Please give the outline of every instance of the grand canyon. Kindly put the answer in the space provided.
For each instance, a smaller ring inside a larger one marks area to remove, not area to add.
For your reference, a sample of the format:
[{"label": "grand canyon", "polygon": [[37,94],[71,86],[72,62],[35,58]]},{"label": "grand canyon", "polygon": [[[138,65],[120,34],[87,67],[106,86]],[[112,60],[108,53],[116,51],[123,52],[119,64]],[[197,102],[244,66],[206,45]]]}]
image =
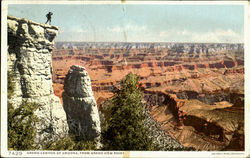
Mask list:
[{"label": "grand canyon", "polygon": [[53,83],[54,93],[62,100],[62,95],[65,76],[72,65],[77,65],[84,66],[90,77],[95,98],[100,111],[103,101],[113,96],[116,91],[120,88],[119,84],[122,78],[126,76],[129,72],[136,74],[140,77],[140,86],[142,90],[145,103],[152,117],[160,124],[162,129],[169,135],[179,141],[182,145],[204,151],[227,150],[244,150],[244,44],[212,43],[143,43],[109,42],[56,42],[52,53]]}]

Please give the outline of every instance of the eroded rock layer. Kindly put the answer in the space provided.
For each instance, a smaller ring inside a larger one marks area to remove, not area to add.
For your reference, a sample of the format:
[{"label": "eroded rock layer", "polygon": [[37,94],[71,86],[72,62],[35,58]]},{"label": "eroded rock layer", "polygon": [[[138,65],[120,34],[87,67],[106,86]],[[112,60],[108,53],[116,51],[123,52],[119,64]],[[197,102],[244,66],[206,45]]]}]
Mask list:
[{"label": "eroded rock layer", "polygon": [[92,90],[91,85],[91,81],[87,72],[84,67],[72,65],[65,79],[64,86],[64,91],[62,95],[63,97],[63,105],[66,112],[70,131],[72,133],[75,135],[85,139],[86,140],[95,140],[100,141],[100,132],[101,134],[100,120],[96,102]]},{"label": "eroded rock layer", "polygon": [[239,102],[238,100],[234,100],[234,104],[230,103],[226,101],[218,102],[214,105],[209,105],[195,99],[178,99],[175,95],[157,91],[145,91],[144,98],[147,102],[148,107],[150,107],[152,117],[157,120],[165,131],[178,140],[185,146],[189,147],[193,147],[199,150],[244,150],[244,102]]},{"label": "eroded rock layer", "polygon": [[[144,99],[149,108],[154,119],[161,123],[166,132],[172,132],[172,136],[179,140],[184,146],[196,148],[198,150],[224,150],[228,149],[237,150],[244,150],[242,143],[244,140],[244,125],[243,127],[244,117],[244,55],[243,44],[181,43],[108,43],[61,42],[56,44],[56,48],[53,53],[53,66],[55,70],[53,74],[53,78],[55,90],[55,94],[60,97],[65,76],[70,66],[76,64],[84,66],[88,72],[92,81],[92,90],[99,106],[103,101],[112,96],[119,86],[120,80],[130,72],[134,73],[140,76],[140,86],[146,90]],[[211,119],[212,116],[223,119],[224,121]],[[204,129],[208,129],[215,132],[206,133]],[[158,94],[149,94],[150,91]],[[160,96],[156,101],[155,96]],[[189,108],[193,110],[185,110]],[[201,130],[198,126],[202,126]],[[239,138],[240,141],[235,141]],[[215,107],[220,110],[214,109]]]},{"label": "eroded rock layer", "polygon": [[37,131],[37,135],[35,140],[37,143],[46,141],[45,138],[48,138],[53,141],[60,136],[62,137],[68,134],[68,127],[65,113],[58,97],[54,95],[52,84],[52,52],[54,41],[58,31],[58,28],[54,26],[39,24],[26,19],[21,19],[9,16],[8,17],[8,69],[14,77],[13,77],[15,84],[15,90],[13,95],[8,101],[13,104],[14,107],[18,107],[23,101],[39,103],[41,106],[34,112],[40,121],[35,126]]},{"label": "eroded rock layer", "polygon": [[244,72],[244,60],[243,45],[239,44],[195,44],[147,43],[80,43],[61,42],[56,44],[56,48],[53,52],[53,68],[54,66],[53,78],[55,90],[55,94],[61,97],[62,87],[65,76],[71,65],[75,64],[84,66],[89,73],[92,80],[92,87],[96,99],[98,103],[105,98],[112,96],[112,89],[113,85],[117,85],[124,76],[130,72],[138,74],[140,78],[141,85],[146,88],[156,88],[173,93],[177,93],[185,91],[192,91],[198,93],[211,93],[218,92],[222,90],[238,91],[243,94]]}]

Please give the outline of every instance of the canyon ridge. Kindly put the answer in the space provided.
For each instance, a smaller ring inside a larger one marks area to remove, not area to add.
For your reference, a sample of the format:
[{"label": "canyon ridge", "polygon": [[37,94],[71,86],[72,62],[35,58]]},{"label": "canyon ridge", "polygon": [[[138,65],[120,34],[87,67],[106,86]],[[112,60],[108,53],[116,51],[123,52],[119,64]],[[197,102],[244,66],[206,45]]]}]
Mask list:
[{"label": "canyon ridge", "polygon": [[243,44],[203,43],[123,43],[115,42],[111,43],[103,42],[56,42],[52,55],[53,77],[53,86],[55,95],[62,99],[62,95],[65,76],[72,65],[79,65],[84,66],[90,77],[93,91],[99,109],[105,100],[113,96],[116,90],[120,88],[119,84],[121,79],[131,72],[140,76],[140,86],[143,91],[145,104],[146,104],[152,118],[160,124],[162,130],[176,139],[185,147],[192,147],[198,150],[212,151],[217,150],[244,150],[244,48]]}]

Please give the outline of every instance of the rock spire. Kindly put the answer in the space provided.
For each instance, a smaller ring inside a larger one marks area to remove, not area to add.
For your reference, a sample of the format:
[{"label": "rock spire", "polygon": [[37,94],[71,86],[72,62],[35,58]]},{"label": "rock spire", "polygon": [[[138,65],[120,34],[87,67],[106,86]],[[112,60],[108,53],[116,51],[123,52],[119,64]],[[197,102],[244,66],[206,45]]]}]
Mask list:
[{"label": "rock spire", "polygon": [[66,112],[69,126],[70,132],[83,138],[87,140],[95,140],[100,141],[100,135],[101,131],[99,114],[98,113],[97,104],[94,97],[91,86],[91,81],[87,71],[86,71],[84,67],[72,65],[70,68],[64,82],[64,91],[62,95],[63,99],[63,105]]}]

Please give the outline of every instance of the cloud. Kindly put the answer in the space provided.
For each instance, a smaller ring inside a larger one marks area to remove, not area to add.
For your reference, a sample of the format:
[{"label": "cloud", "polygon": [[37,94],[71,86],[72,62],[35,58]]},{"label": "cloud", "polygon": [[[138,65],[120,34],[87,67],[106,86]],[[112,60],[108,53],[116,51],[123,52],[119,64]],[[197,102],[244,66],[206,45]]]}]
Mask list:
[{"label": "cloud", "polygon": [[116,26],[112,28],[108,28],[109,31],[112,32],[116,32],[117,33],[122,32],[122,28],[120,26]]},{"label": "cloud", "polygon": [[129,31],[134,32],[145,32],[147,30],[147,26],[143,25],[142,26],[136,25],[134,25],[130,23],[129,23],[124,26],[118,26],[118,25],[111,28],[108,28],[108,31],[116,33],[120,33],[126,31],[131,32]]},{"label": "cloud", "polygon": [[[76,28],[75,30],[74,28],[74,32],[80,33],[84,33],[88,32],[88,30],[80,28]],[[72,29],[72,31],[73,31],[73,30]]]},{"label": "cloud", "polygon": [[201,32],[195,31],[191,31],[187,29],[168,29],[160,31],[161,30],[152,30],[147,25],[143,25],[128,23],[124,25],[116,25],[112,27],[109,27],[104,30],[96,30],[94,31],[88,28],[81,27],[75,26],[69,29],[65,30],[60,29],[61,33],[59,34],[61,38],[64,37],[67,39],[81,41],[81,40],[88,41],[88,40],[93,41],[105,41],[108,39],[111,41],[115,41],[148,42],[178,42],[201,43],[242,43],[244,38],[243,39],[244,34],[238,33],[231,29],[216,29],[212,31]]},{"label": "cloud", "polygon": [[200,33],[202,34],[195,33],[191,34],[192,36],[192,38],[191,39],[195,41],[201,40],[205,42],[228,42],[232,43],[237,42],[243,42],[243,38],[238,34],[232,30],[230,29],[225,30],[219,29],[216,30],[212,32]]},{"label": "cloud", "polygon": [[213,31],[201,32],[194,32],[187,30],[168,30],[162,31],[159,33],[160,39],[164,41],[168,40],[170,42],[192,42],[211,43],[219,43],[217,42],[226,43],[234,43],[243,42],[243,37],[239,34],[235,32],[231,29],[224,30],[222,29],[217,29]]},{"label": "cloud", "polygon": [[63,33],[71,32],[78,33],[85,33],[89,31],[83,28],[77,27],[73,27],[71,28],[66,30],[64,29],[60,29],[60,32]]}]

